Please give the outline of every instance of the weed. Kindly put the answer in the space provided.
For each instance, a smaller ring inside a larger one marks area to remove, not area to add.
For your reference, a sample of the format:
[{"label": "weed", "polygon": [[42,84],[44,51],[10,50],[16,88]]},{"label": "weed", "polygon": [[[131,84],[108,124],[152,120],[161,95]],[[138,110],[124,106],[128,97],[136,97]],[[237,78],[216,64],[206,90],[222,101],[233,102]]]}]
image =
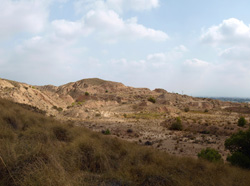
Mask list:
[{"label": "weed", "polygon": [[242,115],[238,120],[238,126],[242,127],[246,125],[247,124],[246,120]]},{"label": "weed", "polygon": [[109,129],[105,129],[107,130],[102,130],[102,134],[106,135],[110,135],[111,133]]},{"label": "weed", "polygon": [[156,99],[155,98],[151,96],[151,97],[148,98],[148,101],[154,103],[156,103]]},{"label": "weed", "polygon": [[177,117],[176,119],[171,125],[169,129],[172,130],[182,130],[183,129],[182,122],[180,117]]},{"label": "weed", "polygon": [[54,109],[58,111],[58,112],[62,112],[63,110],[63,108],[55,106],[53,106],[52,109]]},{"label": "weed", "polygon": [[198,157],[209,161],[212,162],[218,162],[222,161],[222,158],[218,151],[214,149],[210,148],[205,148],[207,149],[203,149],[199,154],[198,152]]}]

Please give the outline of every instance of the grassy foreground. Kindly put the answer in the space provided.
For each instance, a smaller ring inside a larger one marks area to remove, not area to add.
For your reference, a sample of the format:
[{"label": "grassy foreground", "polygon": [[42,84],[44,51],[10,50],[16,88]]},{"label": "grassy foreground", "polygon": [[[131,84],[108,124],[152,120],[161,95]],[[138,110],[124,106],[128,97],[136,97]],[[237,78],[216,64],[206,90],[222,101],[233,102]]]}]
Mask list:
[{"label": "grassy foreground", "polygon": [[73,126],[71,123],[61,123],[36,112],[28,107],[16,104],[6,100],[0,99],[0,185],[18,185],[22,186],[37,185],[52,186],[90,185],[116,186],[129,185],[133,186],[140,185],[147,186],[174,185],[181,185],[185,186],[194,185],[228,185],[249,185],[250,181],[250,172],[221,163],[215,164],[188,158],[179,158],[145,147],[140,146],[119,140],[112,137],[92,132],[82,127]]}]

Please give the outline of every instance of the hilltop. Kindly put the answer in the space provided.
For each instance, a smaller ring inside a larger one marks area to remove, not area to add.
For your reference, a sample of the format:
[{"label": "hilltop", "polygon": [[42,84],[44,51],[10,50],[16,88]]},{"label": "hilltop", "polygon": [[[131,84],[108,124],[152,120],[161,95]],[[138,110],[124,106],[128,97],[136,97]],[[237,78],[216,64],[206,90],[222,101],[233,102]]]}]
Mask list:
[{"label": "hilltop", "polygon": [[[250,110],[248,103],[239,103],[227,102],[206,98],[197,98],[185,95],[181,95],[176,93],[170,93],[163,89],[159,89],[151,90],[147,88],[140,88],[128,87],[121,83],[92,78],[69,83],[59,86],[48,85],[42,86],[36,86],[4,79],[0,79],[0,97],[8,99],[18,103],[30,105],[46,113],[46,115],[56,118],[63,121],[73,121],[78,125],[87,127],[94,131],[102,131],[109,130],[111,134],[125,140],[132,141],[142,145],[149,144],[156,148],[176,155],[196,157],[198,152],[202,149],[209,146],[215,148],[226,158],[227,154],[224,148],[224,142],[227,137],[240,129],[237,125],[238,117],[244,115],[248,121]],[[177,116],[182,119],[183,131],[173,131],[168,129]]]},{"label": "hilltop", "polygon": [[[135,88],[126,86],[121,83],[103,80],[96,78],[91,78],[69,83],[61,86],[55,86],[51,85],[39,86],[30,85],[9,80],[0,79],[0,96],[14,101],[20,103],[31,105],[45,111],[49,114],[53,114],[56,116],[68,116],[68,117],[85,119],[87,117],[92,117],[98,114],[104,117],[106,116],[110,118],[116,114],[143,111],[151,111],[177,113],[188,107],[190,110],[203,111],[206,109],[211,110],[218,110],[233,107],[241,107],[240,104],[228,102],[224,102],[208,98],[197,98],[185,95],[181,95],[177,93],[170,93],[163,89],[156,89],[152,91],[147,88]],[[147,100],[151,97],[155,99],[155,104]],[[91,109],[88,113],[82,112],[83,108]],[[59,113],[54,110],[64,111]],[[80,105],[82,109],[78,109]],[[250,109],[246,111],[250,113]]]}]

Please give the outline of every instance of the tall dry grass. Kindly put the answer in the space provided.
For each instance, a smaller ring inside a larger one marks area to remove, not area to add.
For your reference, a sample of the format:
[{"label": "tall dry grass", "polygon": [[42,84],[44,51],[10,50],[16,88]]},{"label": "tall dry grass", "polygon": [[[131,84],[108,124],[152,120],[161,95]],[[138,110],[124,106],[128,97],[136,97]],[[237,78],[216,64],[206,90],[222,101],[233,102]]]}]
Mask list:
[{"label": "tall dry grass", "polygon": [[16,185],[21,186],[46,185],[61,186],[89,185],[94,186],[99,185],[116,186],[129,185],[133,186],[140,185],[146,186],[181,185],[189,186],[194,185],[242,185],[240,186],[249,185],[250,181],[250,172],[219,163],[215,164],[193,159],[176,157],[145,147],[122,141],[110,136],[105,136],[101,134],[93,132],[81,127],[77,127],[69,123],[61,123],[51,118],[45,117],[44,115],[27,110],[27,106],[18,105],[9,101],[0,99],[0,185]]}]

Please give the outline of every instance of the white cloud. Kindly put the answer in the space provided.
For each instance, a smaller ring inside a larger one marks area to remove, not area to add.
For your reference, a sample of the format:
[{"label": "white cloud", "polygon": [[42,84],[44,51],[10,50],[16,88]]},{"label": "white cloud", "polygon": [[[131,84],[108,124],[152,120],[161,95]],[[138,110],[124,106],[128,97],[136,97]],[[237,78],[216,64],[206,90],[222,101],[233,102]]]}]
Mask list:
[{"label": "white cloud", "polygon": [[250,26],[245,24],[244,22],[239,20],[235,18],[231,18],[226,20],[225,20],[220,24],[219,25],[210,27],[209,29],[202,34],[201,39],[202,42],[214,45],[224,44],[235,45],[249,45],[250,41]]},{"label": "white cloud", "polygon": [[77,13],[82,13],[86,11],[93,10],[103,10],[108,9],[113,10],[120,13],[131,10],[138,11],[149,10],[155,8],[157,8],[159,5],[159,0],[78,0],[73,4],[75,5],[75,9]]},{"label": "white cloud", "polygon": [[159,5],[159,1],[157,0],[107,0],[107,4],[110,8],[114,8],[114,9],[119,11],[121,12],[125,10],[125,11],[130,10],[140,11],[145,10],[149,10],[153,8],[157,8]]},{"label": "white cloud", "polygon": [[168,63],[172,63],[177,61],[182,58],[184,53],[189,50],[183,45],[180,45],[167,52],[163,53],[159,53],[149,54],[147,57],[147,61],[150,63],[154,64],[156,66],[160,66]]},{"label": "white cloud", "polygon": [[142,25],[137,23],[137,18],[132,18],[127,20],[123,20],[117,13],[112,10],[90,10],[86,15],[81,21],[71,22],[63,20],[56,20],[52,22],[52,24],[57,34],[62,36],[71,35],[77,35],[81,32],[81,35],[87,35],[91,33],[94,33],[98,35],[99,39],[109,42],[113,43],[122,40],[131,40],[146,39],[156,41],[164,41],[169,38],[165,32],[146,27]]},{"label": "white cloud", "polygon": [[208,62],[198,59],[194,58],[195,59],[189,59],[184,62],[184,65],[192,68],[206,68],[212,65]]},{"label": "white cloud", "polygon": [[161,61],[166,61],[166,54],[164,53],[153,53],[155,54],[150,54],[147,56],[147,60],[150,61],[158,61],[163,62]]},{"label": "white cloud", "polygon": [[11,0],[1,0],[0,13],[0,38],[3,38],[8,37],[19,32],[23,32],[36,33],[43,31],[45,27],[48,16],[48,11],[47,7],[48,3],[47,1],[32,0],[34,1],[24,0],[15,1]]},{"label": "white cloud", "polygon": [[[186,68],[186,73],[191,77],[198,77],[195,79],[201,79],[208,84],[208,87],[215,87],[214,93],[211,92],[210,94],[223,94],[226,96],[233,96],[238,95],[247,96],[248,88],[244,87],[244,85],[248,84],[250,71],[250,26],[246,24],[242,21],[235,18],[232,18],[225,20],[220,24],[216,26],[213,26],[208,29],[202,34],[201,39],[202,42],[216,47],[215,50],[217,53],[217,63],[211,64],[197,59],[195,60],[190,60],[186,61],[184,65],[190,68]],[[237,91],[244,88],[245,92],[237,92]],[[204,87],[203,89],[209,93],[208,88]]]},{"label": "white cloud", "polygon": [[91,27],[97,30],[100,30],[110,32],[116,32],[121,30],[125,28],[124,22],[119,16],[117,13],[111,10],[104,11],[102,10],[96,11],[92,10],[88,12],[85,18],[87,27]]},{"label": "white cloud", "polygon": [[169,38],[167,34],[163,31],[145,27],[144,25],[138,23],[136,17],[125,20],[119,15],[121,12],[129,10],[134,10],[138,11],[147,10],[158,7],[160,2],[157,0],[95,0],[77,0],[74,4],[77,13],[81,13],[84,15],[85,29],[95,31],[98,35],[99,39],[103,40],[109,43],[114,43],[120,40],[128,40],[146,39],[156,41],[164,41]]},{"label": "white cloud", "polygon": [[84,58],[86,52],[86,48],[82,47],[75,47],[74,43],[70,40],[62,40],[54,39],[53,35],[45,36],[46,37],[38,36],[34,37],[25,41],[21,44],[14,48],[9,57],[4,59],[5,63],[0,64],[0,72],[2,76],[6,76],[6,74],[12,74],[12,78],[21,81],[33,84],[41,84],[47,82],[54,84],[61,84],[66,82],[69,77],[75,77],[75,74],[79,74],[78,71],[79,71],[78,66]]},{"label": "white cloud", "polygon": [[82,20],[78,21],[74,21],[60,20],[53,20],[51,24],[54,31],[56,35],[56,36],[67,39],[69,38],[76,37],[85,36],[89,35],[92,31],[93,30],[89,28],[84,26],[84,22]]},{"label": "white cloud", "polygon": [[115,11],[111,10],[91,10],[80,20],[75,21],[59,20],[55,20],[51,23],[53,31],[54,31],[56,36],[67,39],[74,37],[75,38],[84,36],[88,36],[91,34],[96,35],[98,40],[110,43],[115,43],[120,40],[126,40],[134,41],[139,39],[143,39],[155,41],[160,42],[167,40],[169,37],[165,32],[146,27],[142,25],[137,23],[137,18],[135,17],[125,20],[122,19]]},{"label": "white cloud", "polygon": [[116,60],[111,60],[111,64],[120,65],[124,67],[128,67],[128,68],[132,69],[135,67],[139,67],[140,71],[142,69],[146,69],[150,70],[153,67],[157,69],[164,67],[169,67],[169,65],[172,65],[179,60],[180,60],[185,52],[183,49],[184,47],[186,50],[186,47],[182,45],[179,46],[169,51],[165,52],[149,54],[144,58],[146,59],[134,60],[130,60],[130,61],[124,58]]},{"label": "white cloud", "polygon": [[187,52],[188,50],[184,45],[180,45],[174,48],[174,49],[178,51],[178,50],[183,52]]},{"label": "white cloud", "polygon": [[164,41],[169,38],[167,34],[164,32],[159,30],[155,30],[150,28],[146,28],[145,26],[136,23],[130,22],[128,22],[127,25],[127,29],[123,31],[129,35],[127,36],[133,36],[130,38],[134,39],[139,38],[143,38],[152,40],[157,41]]},{"label": "white cloud", "polygon": [[250,47],[245,47],[235,46],[237,47],[233,47],[223,50],[219,55],[221,58],[227,61],[234,61],[236,63],[242,63],[250,65]]}]

